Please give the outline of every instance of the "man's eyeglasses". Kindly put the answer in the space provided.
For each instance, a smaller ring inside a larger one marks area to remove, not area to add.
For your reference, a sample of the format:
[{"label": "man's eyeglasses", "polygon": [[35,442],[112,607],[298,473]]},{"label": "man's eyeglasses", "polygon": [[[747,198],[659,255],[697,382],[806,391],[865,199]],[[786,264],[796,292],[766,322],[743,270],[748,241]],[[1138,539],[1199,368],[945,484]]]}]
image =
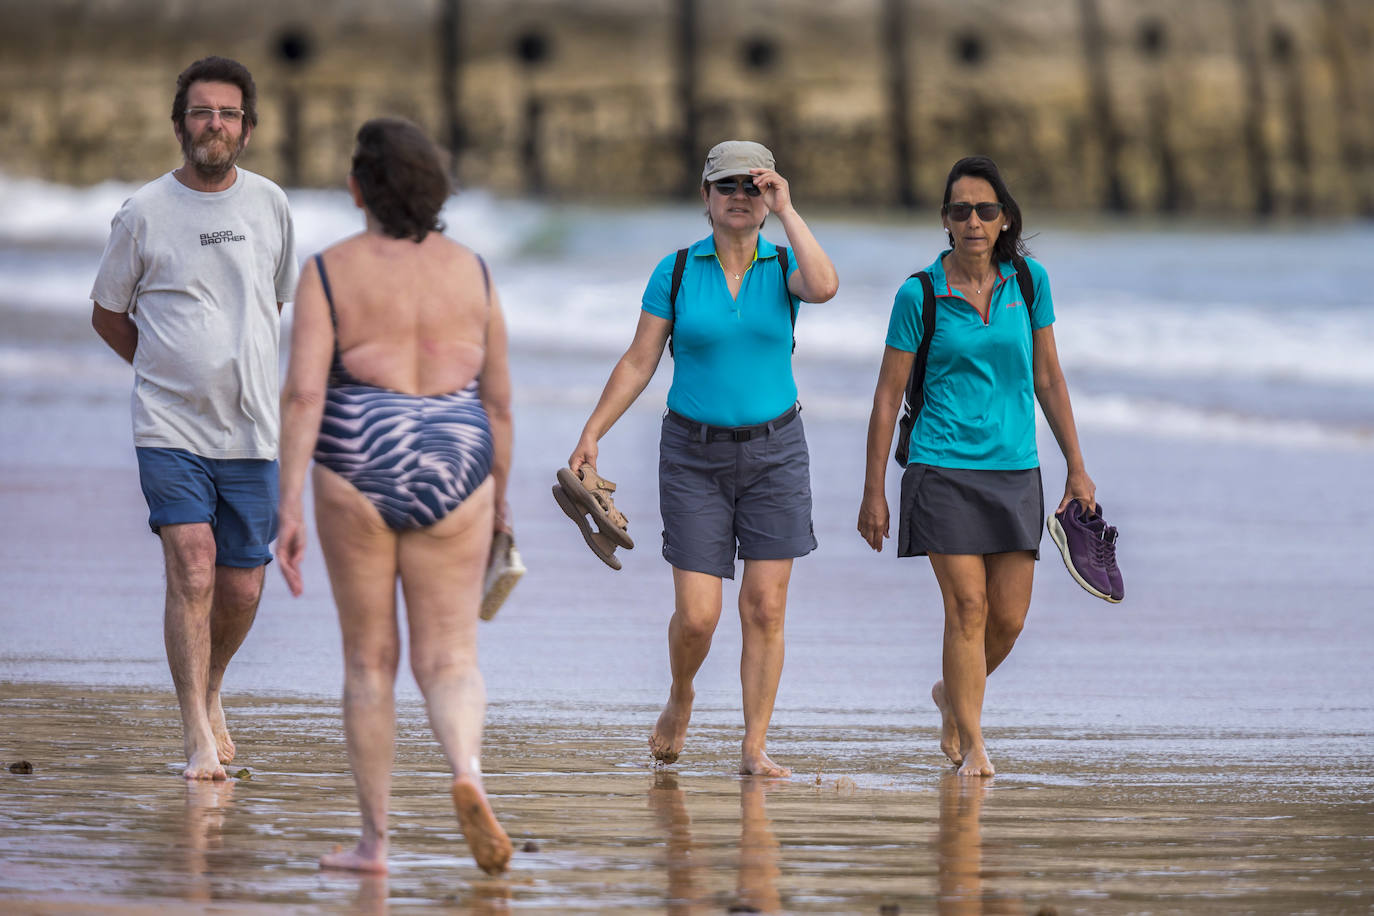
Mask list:
[{"label": "man's eyeglasses", "polygon": [[728,178],[714,182],[713,187],[716,191],[724,196],[731,196],[741,187],[748,197],[759,197],[763,191],[753,183],[752,178],[746,178],[742,180],[733,178]]},{"label": "man's eyeglasses", "polygon": [[1000,202],[981,202],[974,204],[963,202],[947,204],[946,213],[953,222],[962,222],[967,220],[972,212],[976,212],[981,221],[990,221],[996,219],[1004,208]]},{"label": "man's eyeglasses", "polygon": [[193,120],[209,122],[216,114],[223,123],[239,123],[243,118],[246,112],[240,108],[223,108],[193,107],[186,109],[185,115]]}]

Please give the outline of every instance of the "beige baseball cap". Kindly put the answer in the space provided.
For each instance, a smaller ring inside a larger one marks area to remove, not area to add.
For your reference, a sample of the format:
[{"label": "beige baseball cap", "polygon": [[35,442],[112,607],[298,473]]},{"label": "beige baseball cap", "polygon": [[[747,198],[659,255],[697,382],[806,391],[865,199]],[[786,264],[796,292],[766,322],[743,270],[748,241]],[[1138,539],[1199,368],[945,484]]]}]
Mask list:
[{"label": "beige baseball cap", "polygon": [[750,169],[759,168],[773,169],[775,165],[774,157],[766,147],[753,141],[735,140],[728,140],[717,144],[708,152],[703,173],[703,182],[709,182],[733,175],[747,175]]}]

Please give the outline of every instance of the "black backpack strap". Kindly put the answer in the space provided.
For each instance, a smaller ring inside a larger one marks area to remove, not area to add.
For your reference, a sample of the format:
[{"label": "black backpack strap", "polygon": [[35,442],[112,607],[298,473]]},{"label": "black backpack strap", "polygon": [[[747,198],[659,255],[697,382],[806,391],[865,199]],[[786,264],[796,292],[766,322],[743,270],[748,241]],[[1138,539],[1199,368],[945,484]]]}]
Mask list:
[{"label": "black backpack strap", "polygon": [[677,251],[670,283],[670,293],[669,297],[670,309],[669,321],[670,325],[668,344],[669,354],[673,355],[672,329],[671,325],[675,323],[675,302],[679,292],[685,268],[689,248],[682,248]]},{"label": "black backpack strap", "polygon": [[920,271],[907,278],[919,278],[923,292],[922,315],[922,334],[904,396],[903,412],[898,425],[898,440],[893,459],[904,468],[908,462],[910,438],[916,417],[924,405],[924,385],[930,345],[935,329],[936,307],[935,294],[932,280],[926,271]]},{"label": "black backpack strap", "polygon": [[787,285],[790,269],[789,252],[786,247],[777,246],[778,261],[781,269],[784,293],[788,303],[793,333],[792,349],[795,353],[796,345],[795,329],[797,318],[797,309],[792,300],[792,296]]}]

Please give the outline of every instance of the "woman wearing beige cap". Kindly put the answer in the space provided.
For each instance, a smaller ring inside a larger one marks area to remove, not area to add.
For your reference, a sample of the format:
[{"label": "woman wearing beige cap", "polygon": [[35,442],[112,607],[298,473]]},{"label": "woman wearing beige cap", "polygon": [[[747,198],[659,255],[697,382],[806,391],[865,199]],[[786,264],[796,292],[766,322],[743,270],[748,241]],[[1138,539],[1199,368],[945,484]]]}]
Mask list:
[{"label": "woman wearing beige cap", "polygon": [[[834,267],[794,207],[787,182],[775,169],[772,153],[757,142],[731,140],[715,145],[707,156],[700,189],[712,231],[701,240],[662,260],[649,278],[634,339],[614,369],[568,463],[573,470],[596,465],[599,440],[636,399],[655,372],[666,344],[674,356],[674,372],[661,433],[659,475],[664,557],[673,567],[676,607],[668,628],[672,682],[668,700],[648,742],[655,759],[670,764],[682,750],[694,700],[693,678],[706,657],[722,610],[722,578],[734,578],[736,556],[744,563],[739,605],[743,639],[741,671],[745,724],[740,773],[787,777],[791,772],[766,756],[766,736],[783,664],[783,624],[792,562],[817,547],[812,529],[808,455],[791,365],[798,302],[825,302],[835,294],[838,282]],[[777,216],[792,248],[776,247],[759,234],[769,212]]]}]

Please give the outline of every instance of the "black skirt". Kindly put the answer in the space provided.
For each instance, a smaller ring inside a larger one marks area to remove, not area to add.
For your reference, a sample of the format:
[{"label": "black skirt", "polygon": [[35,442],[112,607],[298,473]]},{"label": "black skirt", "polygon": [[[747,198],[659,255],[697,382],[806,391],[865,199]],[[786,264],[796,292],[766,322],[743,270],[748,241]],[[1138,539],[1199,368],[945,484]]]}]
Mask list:
[{"label": "black skirt", "polygon": [[1033,550],[1038,561],[1044,515],[1043,492],[1039,468],[1009,471],[944,468],[915,463],[907,466],[902,479],[898,539],[898,556],[922,556],[930,553],[979,555],[1024,550]]}]

